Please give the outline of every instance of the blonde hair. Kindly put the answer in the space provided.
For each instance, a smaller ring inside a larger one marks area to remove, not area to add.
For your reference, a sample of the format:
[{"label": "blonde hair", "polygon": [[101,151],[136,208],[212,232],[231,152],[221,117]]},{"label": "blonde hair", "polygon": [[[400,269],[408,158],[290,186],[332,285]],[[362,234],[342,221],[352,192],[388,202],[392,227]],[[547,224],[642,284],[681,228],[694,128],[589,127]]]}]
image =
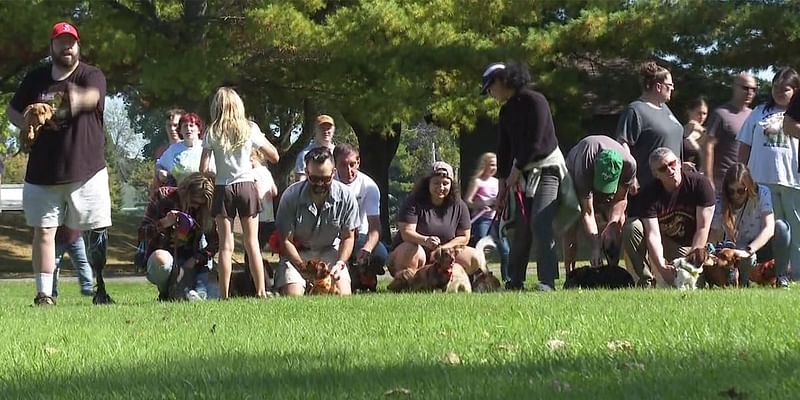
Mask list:
[{"label": "blonde hair", "polygon": [[222,87],[217,90],[211,102],[210,114],[212,121],[208,130],[209,139],[219,144],[223,151],[227,152],[240,147],[246,142],[249,137],[250,129],[250,121],[246,118],[244,105],[242,100],[235,90],[229,87]]},{"label": "blonde hair", "polygon": [[211,220],[211,209],[214,191],[214,181],[207,176],[199,172],[195,172],[185,177],[181,182],[176,189],[180,198],[180,206],[184,212],[188,212],[192,199],[197,198],[204,198],[206,207],[198,211],[196,218],[199,224],[205,228],[209,227]]},{"label": "blonde hair", "polygon": [[473,179],[479,179],[484,172],[488,166],[491,159],[496,159],[496,154],[492,152],[487,152],[482,154],[479,160],[478,166],[473,175]]}]

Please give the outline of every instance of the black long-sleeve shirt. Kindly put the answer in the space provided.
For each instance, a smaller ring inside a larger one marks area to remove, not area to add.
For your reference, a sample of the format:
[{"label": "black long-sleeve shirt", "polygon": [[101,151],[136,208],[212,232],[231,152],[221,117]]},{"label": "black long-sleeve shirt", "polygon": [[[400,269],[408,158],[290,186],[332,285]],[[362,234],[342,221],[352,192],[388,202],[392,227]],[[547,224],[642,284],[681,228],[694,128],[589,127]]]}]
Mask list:
[{"label": "black long-sleeve shirt", "polygon": [[498,175],[502,178],[508,178],[513,164],[521,171],[528,163],[542,159],[555,150],[558,145],[551,113],[547,99],[540,93],[528,88],[522,88],[501,107],[499,118],[499,137],[497,151]]}]

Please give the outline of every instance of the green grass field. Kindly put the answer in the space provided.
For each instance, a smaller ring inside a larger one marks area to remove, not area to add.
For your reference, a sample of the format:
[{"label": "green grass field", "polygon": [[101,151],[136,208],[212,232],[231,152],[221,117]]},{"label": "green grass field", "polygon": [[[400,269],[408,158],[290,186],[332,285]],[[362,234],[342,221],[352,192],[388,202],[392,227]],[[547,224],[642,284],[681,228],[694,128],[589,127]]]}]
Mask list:
[{"label": "green grass field", "polygon": [[791,399],[800,397],[800,315],[797,289],[706,290],[687,293],[659,290],[526,292],[474,295],[362,295],[349,298],[324,297],[196,303],[156,304],[154,290],[145,283],[109,283],[118,305],[93,307],[89,298],[79,298],[77,284],[64,284],[58,307],[32,308],[32,283],[0,282],[0,396],[4,399],[47,398],[81,399],[90,398],[219,398],[242,399],[273,398],[318,399],[438,398],[495,399],[583,398],[602,399],[681,399],[686,398]]}]

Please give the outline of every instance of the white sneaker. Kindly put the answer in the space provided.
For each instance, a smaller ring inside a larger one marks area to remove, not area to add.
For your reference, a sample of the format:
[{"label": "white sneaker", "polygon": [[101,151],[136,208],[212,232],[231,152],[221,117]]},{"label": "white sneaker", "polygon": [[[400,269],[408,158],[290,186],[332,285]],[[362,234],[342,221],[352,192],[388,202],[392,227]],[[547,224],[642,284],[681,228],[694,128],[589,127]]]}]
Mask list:
[{"label": "white sneaker", "polygon": [[193,290],[189,290],[186,294],[186,299],[190,302],[203,301],[204,299],[197,291]]}]

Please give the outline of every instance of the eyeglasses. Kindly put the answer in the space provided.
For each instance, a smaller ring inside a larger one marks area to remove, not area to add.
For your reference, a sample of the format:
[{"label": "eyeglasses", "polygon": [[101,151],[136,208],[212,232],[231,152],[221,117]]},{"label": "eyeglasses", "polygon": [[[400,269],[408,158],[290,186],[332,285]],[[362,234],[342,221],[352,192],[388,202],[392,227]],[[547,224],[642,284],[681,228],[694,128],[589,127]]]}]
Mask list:
[{"label": "eyeglasses", "polygon": [[667,87],[671,90],[674,90],[675,86],[674,87],[674,83],[661,82],[661,84]]},{"label": "eyeglasses", "polygon": [[328,184],[332,181],[333,177],[333,175],[326,176],[322,176],[308,175],[307,177],[310,182],[314,184]]},{"label": "eyeglasses", "polygon": [[669,169],[674,169],[677,167],[678,163],[677,159],[673,159],[673,160],[666,162],[666,164],[659,167],[658,167],[657,171],[658,171],[662,173],[666,173]]},{"label": "eyeglasses", "polygon": [[749,91],[753,91],[753,92],[757,91],[757,87],[753,87],[744,85],[739,85],[739,86],[742,90]]}]

